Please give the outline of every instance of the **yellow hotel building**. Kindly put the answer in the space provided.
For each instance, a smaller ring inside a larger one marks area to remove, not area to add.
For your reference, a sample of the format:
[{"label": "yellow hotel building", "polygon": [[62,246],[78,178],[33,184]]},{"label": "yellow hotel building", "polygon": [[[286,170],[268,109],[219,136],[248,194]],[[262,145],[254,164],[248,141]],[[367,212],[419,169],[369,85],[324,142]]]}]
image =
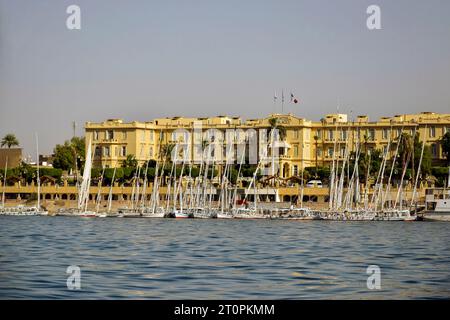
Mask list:
[{"label": "yellow hotel building", "polygon": [[209,129],[217,129],[224,133],[230,129],[255,130],[272,128],[270,119],[277,118],[277,126],[285,128],[286,136],[280,150],[279,162],[280,168],[280,175],[285,178],[298,175],[302,168],[318,166],[327,166],[332,162],[335,143],[338,157],[344,157],[345,144],[348,140],[354,149],[358,138],[361,148],[370,149],[383,149],[402,132],[410,134],[418,133],[420,141],[425,141],[431,148],[432,158],[435,163],[443,162],[445,158],[439,141],[445,133],[450,131],[450,114],[439,114],[431,112],[424,112],[417,114],[396,115],[392,117],[383,117],[372,123],[367,116],[358,116],[354,119],[349,119],[347,114],[329,114],[319,121],[312,121],[290,114],[272,114],[265,118],[244,120],[239,117],[220,116],[205,118],[191,118],[177,117],[156,119],[146,122],[132,122],[126,123],[119,119],[110,119],[100,123],[86,122],[85,127],[86,145],[90,141],[95,148],[94,157],[94,167],[120,167],[128,155],[134,155],[141,164],[150,159],[159,160],[162,145],[173,144],[180,139],[174,137],[174,131],[178,129],[184,129],[188,132],[194,132],[194,126],[201,124],[203,132]]}]

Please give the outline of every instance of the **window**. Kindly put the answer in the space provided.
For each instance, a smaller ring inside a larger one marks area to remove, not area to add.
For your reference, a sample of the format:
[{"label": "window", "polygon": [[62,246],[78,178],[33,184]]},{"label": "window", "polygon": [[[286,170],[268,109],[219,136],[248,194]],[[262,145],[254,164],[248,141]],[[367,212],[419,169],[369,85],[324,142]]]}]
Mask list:
[{"label": "window", "polygon": [[432,156],[436,158],[437,157],[438,157],[439,150],[438,149],[438,145],[436,144],[432,144],[431,146],[431,150]]},{"label": "window", "polygon": [[153,157],[153,148],[151,145],[149,151],[149,156],[152,157]]},{"label": "window", "polygon": [[106,140],[113,140],[114,138],[114,134],[113,130],[107,130],[106,133]]},{"label": "window", "polygon": [[109,157],[110,155],[110,148],[111,147],[108,146],[104,147],[103,152],[103,153],[105,157]]},{"label": "window", "polygon": [[98,140],[99,136],[99,134],[97,130],[95,130],[94,133],[94,137],[93,138],[94,140]]},{"label": "window", "polygon": [[322,134],[321,131],[322,130],[318,130],[316,135],[318,139],[321,139]]},{"label": "window", "polygon": [[294,157],[298,157],[298,145],[294,145]]},{"label": "window", "polygon": [[388,128],[387,130],[386,128],[382,130],[382,138],[386,140],[387,138],[388,140]]},{"label": "window", "polygon": [[293,133],[293,137],[294,139],[298,139],[299,137],[299,131],[298,130],[294,130]]},{"label": "window", "polygon": [[334,134],[333,130],[329,130],[328,134],[329,140],[333,140],[334,138]]},{"label": "window", "polygon": [[295,165],[293,167],[293,176],[298,176],[298,167],[299,166]]},{"label": "window", "polygon": [[154,132],[152,129],[150,132],[150,141],[153,142],[154,138]]},{"label": "window", "polygon": [[328,157],[333,157],[333,148],[328,148]]},{"label": "window", "polygon": [[434,138],[436,135],[436,131],[435,127],[430,127],[429,130],[429,134],[431,138]]},{"label": "window", "polygon": [[123,141],[124,140],[128,139],[127,138],[127,131],[123,131],[122,134]]},{"label": "window", "polygon": [[341,131],[341,140],[344,141],[347,139],[347,131],[343,131],[345,130]]},{"label": "window", "polygon": [[121,157],[125,157],[127,154],[126,146],[122,146],[120,151],[120,155]]},{"label": "window", "polygon": [[369,129],[368,135],[369,141],[374,141],[375,137],[375,129]]},{"label": "window", "polygon": [[319,148],[317,150],[317,156],[320,157],[322,156],[322,150],[323,149]]},{"label": "window", "polygon": [[101,147],[98,147],[98,145],[95,149],[95,155],[96,157],[100,157],[102,155],[102,151]]}]

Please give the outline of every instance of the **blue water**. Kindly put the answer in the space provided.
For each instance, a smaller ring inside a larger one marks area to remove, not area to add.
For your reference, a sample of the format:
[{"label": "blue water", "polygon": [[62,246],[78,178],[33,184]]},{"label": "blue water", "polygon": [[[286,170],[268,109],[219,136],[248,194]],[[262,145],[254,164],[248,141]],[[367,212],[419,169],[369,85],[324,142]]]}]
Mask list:
[{"label": "blue water", "polygon": [[[450,223],[357,222],[224,220],[126,219],[115,218],[99,219],[56,217],[4,217],[0,218],[0,298],[65,299],[93,298],[197,299],[405,299],[450,298]],[[81,290],[68,290],[66,269],[70,264],[81,267]],[[366,268],[370,265],[378,265],[381,269],[381,290],[368,290]]]}]

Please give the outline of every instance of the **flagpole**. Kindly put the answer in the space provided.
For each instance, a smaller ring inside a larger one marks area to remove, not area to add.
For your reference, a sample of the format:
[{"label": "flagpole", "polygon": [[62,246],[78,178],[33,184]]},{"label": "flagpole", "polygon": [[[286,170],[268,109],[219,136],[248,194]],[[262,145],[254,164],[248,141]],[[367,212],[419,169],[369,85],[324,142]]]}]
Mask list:
[{"label": "flagpole", "polygon": [[276,113],[276,102],[278,97],[277,96],[276,92],[274,92],[273,101],[273,112]]},{"label": "flagpole", "polygon": [[284,114],[284,89],[282,89],[282,107],[281,111],[283,111],[280,113]]}]

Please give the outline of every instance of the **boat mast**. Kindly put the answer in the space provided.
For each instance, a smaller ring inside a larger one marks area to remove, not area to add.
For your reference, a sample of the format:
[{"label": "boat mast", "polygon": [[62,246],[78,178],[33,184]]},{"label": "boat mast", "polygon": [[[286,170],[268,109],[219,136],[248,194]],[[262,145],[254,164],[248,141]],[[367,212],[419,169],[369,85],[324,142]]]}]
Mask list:
[{"label": "boat mast", "polygon": [[[364,198],[364,202],[365,210],[368,210],[369,208],[368,197],[369,199],[369,179],[371,163],[371,153],[369,153],[369,156],[367,164],[367,168],[365,185]],[[365,154],[366,160],[367,158],[367,154]]]},{"label": "boat mast", "polygon": [[111,210],[112,202],[112,191],[114,183],[114,182],[116,171],[117,168],[115,167],[114,169],[112,178],[111,183],[108,199],[108,214]]},{"label": "boat mast", "polygon": [[[394,208],[396,208],[398,202],[402,191],[404,178],[409,162],[411,158],[411,153],[415,152],[414,151],[414,142],[413,145],[413,150],[410,152],[408,154],[403,170],[401,178],[399,187],[397,193],[396,199],[394,204]],[[417,128],[415,128],[414,131],[412,138],[413,142],[415,139],[415,137]],[[402,206],[402,203],[400,203],[400,206]],[[403,199],[400,200],[403,201]]]},{"label": "boat mast", "polygon": [[392,130],[392,126],[391,126],[389,139],[384,154],[381,168],[381,172],[379,178],[378,188],[376,196],[374,206],[375,204],[375,211],[377,210],[378,206],[378,202],[381,200],[382,203],[382,191],[383,187],[384,175],[385,170],[391,142]]},{"label": "boat mast", "polygon": [[[302,142],[302,150],[301,167],[301,185],[300,202],[300,208],[303,208],[303,204],[304,190],[304,145]],[[317,168],[316,169],[317,171]]]},{"label": "boat mast", "polygon": [[214,173],[216,162],[215,164],[215,159],[216,155],[214,154],[213,158],[212,156],[211,174],[210,180],[209,193],[209,208],[211,208],[212,204],[212,199],[213,185]]},{"label": "boat mast", "polygon": [[185,163],[185,155],[183,150],[182,166],[180,174],[179,181],[176,192],[175,197],[178,197],[178,193],[179,193],[180,211],[181,212],[183,212],[183,178]]},{"label": "boat mast", "polygon": [[[418,168],[416,176],[416,180],[414,186],[413,192],[410,205],[410,209],[412,209],[413,203],[414,203],[417,189],[417,186],[421,169],[421,164],[422,162],[425,145],[426,139],[426,133],[427,125],[425,125],[425,131],[424,138],[422,143],[421,154],[418,166]],[[413,153],[414,151],[414,141],[413,143]]]},{"label": "boat mast", "polygon": [[148,177],[148,171],[149,163],[150,159],[148,159],[146,164],[144,180],[144,184],[142,189],[142,193],[140,201],[141,201],[140,204],[141,209],[143,209],[145,206],[146,195],[147,191]]},{"label": "boat mast", "polygon": [[[354,196],[354,186],[355,184],[357,189],[358,187],[358,178],[359,180],[358,173],[358,164],[360,153],[359,141],[360,140],[356,141],[355,154],[355,160],[351,178],[346,179],[348,180],[347,193],[344,201],[344,205],[345,209],[351,209]],[[349,157],[348,164],[348,170],[350,167],[350,159]],[[356,185],[355,182],[355,178],[356,180]]]},{"label": "boat mast", "polygon": [[177,189],[177,171],[178,153],[178,142],[175,146],[175,155],[174,164],[173,162],[174,167],[173,184],[174,182],[173,189],[173,208],[174,212],[176,212],[177,196],[178,198]]},{"label": "boat mast", "polygon": [[99,211],[100,204],[101,200],[101,193],[103,180],[105,172],[105,167],[103,167],[101,176],[100,181],[100,183],[98,187],[97,199],[96,200],[96,213],[100,212]]},{"label": "boat mast", "polygon": [[[172,163],[171,170],[167,186],[166,187],[166,212],[170,211],[169,210],[170,204],[170,199],[172,183],[172,179],[175,165],[177,152],[177,145],[175,145],[175,156],[173,160],[172,158]],[[161,174],[162,176],[164,171],[164,169]]]},{"label": "boat mast", "polygon": [[[344,152],[344,158],[342,162],[342,165],[341,172],[339,180],[339,184],[337,184],[337,195],[336,208],[337,210],[341,208],[342,204],[342,198],[344,185],[345,173],[345,169],[347,164],[347,160],[349,155],[348,140],[345,145]],[[343,138],[344,129],[343,129],[339,132],[341,132],[342,138]],[[348,129],[346,130],[347,134],[348,134]]]},{"label": "boat mast", "polygon": [[39,166],[39,158],[38,143],[38,139],[37,132],[35,136],[36,140],[36,150],[37,162],[36,160],[37,166],[37,209],[39,212],[40,208],[40,183]]},{"label": "boat mast", "polygon": [[[234,191],[232,198],[233,203],[232,204],[233,211],[235,211],[236,207],[236,203],[237,191],[238,185],[240,181],[240,177],[241,173],[242,163],[244,162],[244,158],[246,150],[246,143],[244,143],[244,146],[240,161],[238,172],[236,179]],[[450,174],[450,171],[449,172]]]},{"label": "boat mast", "polygon": [[8,162],[8,157],[6,157],[5,167],[4,176],[3,188],[2,201],[2,208],[6,207],[5,206],[5,201],[6,181],[7,174]]},{"label": "boat mast", "polygon": [[[398,137],[398,139],[396,149],[393,160],[392,161],[391,168],[387,184],[384,197],[383,198],[381,206],[381,210],[385,209],[384,208],[385,203],[390,191],[391,183],[391,181],[395,165],[399,149],[400,144],[402,139],[403,130],[403,126]],[[391,204],[392,206],[392,202],[391,200]]]},{"label": "boat mast", "polygon": [[[334,184],[335,176],[335,169],[336,147],[337,142],[336,139],[338,127],[338,123],[336,120],[336,125],[334,133],[334,134],[333,155],[331,173],[330,171],[329,193],[329,209],[332,210],[334,205],[334,188],[335,182]],[[334,132],[332,131],[330,130],[330,132]]]}]

